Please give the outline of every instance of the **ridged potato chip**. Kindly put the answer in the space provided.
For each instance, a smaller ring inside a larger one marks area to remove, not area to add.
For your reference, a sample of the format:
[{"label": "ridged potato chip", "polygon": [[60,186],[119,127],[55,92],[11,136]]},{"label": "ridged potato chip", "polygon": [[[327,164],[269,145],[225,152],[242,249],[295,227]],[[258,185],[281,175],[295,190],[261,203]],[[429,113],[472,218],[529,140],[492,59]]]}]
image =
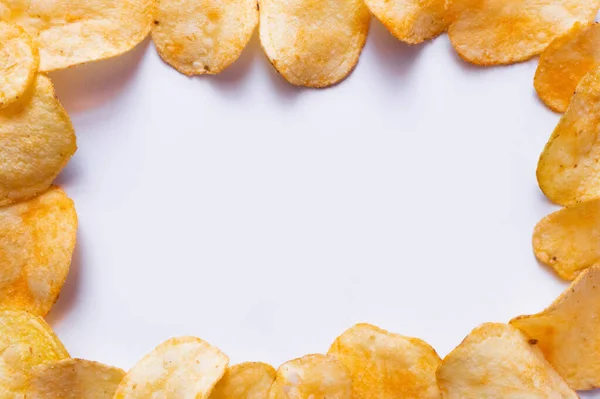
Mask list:
[{"label": "ridged potato chip", "polygon": [[269,399],[353,399],[353,383],[349,372],[335,357],[321,354],[313,354],[289,361],[279,367],[275,381],[271,387],[269,394]]},{"label": "ridged potato chip", "polygon": [[512,326],[498,323],[485,323],[472,331],[458,347],[445,357],[437,371],[437,379],[443,399],[578,399],[577,395],[558,374],[546,360],[534,341]]},{"label": "ridged potato chip", "polygon": [[238,59],[251,37],[258,22],[258,9],[257,0],[233,0],[229,1],[209,0],[159,0],[152,36],[159,54],[163,60],[182,73],[189,75],[216,74],[222,71]]},{"label": "ridged potato chip", "polygon": [[117,389],[114,399],[152,398],[171,399],[207,399],[214,387],[224,374],[229,362],[229,358],[217,348],[196,337],[180,337],[170,339],[161,344],[137,363],[126,375]]},{"label": "ridged potato chip", "polygon": [[457,53],[466,61],[480,65],[509,64],[526,60],[542,52],[553,39],[565,33],[576,23],[589,24],[593,21],[600,6],[600,0],[449,0],[448,14],[451,22],[448,31],[449,38]]},{"label": "ridged potato chip", "polygon": [[12,103],[21,97],[33,82],[39,65],[39,57],[37,47],[27,33],[18,26],[6,23],[0,21],[0,108]]},{"label": "ridged potato chip", "polygon": [[441,398],[436,381],[435,372],[441,360],[433,348],[422,340],[391,333],[377,327],[367,324],[357,324],[344,332],[333,344],[328,353],[333,355],[350,370],[354,384],[355,399],[364,399],[375,398],[382,399],[394,399],[400,396],[404,399],[432,399]]},{"label": "ridged potato chip", "polygon": [[286,80],[294,85],[312,87],[326,87],[339,82],[349,75],[357,63],[368,33],[370,18],[368,9],[362,0],[259,0],[260,10],[259,37],[263,48],[269,61]]},{"label": "ridged potato chip", "polygon": [[20,100],[0,110],[0,206],[31,197],[47,189],[58,174],[67,163],[76,150],[76,140],[73,127],[68,116],[55,96],[54,89],[49,78],[43,75],[38,75],[30,91]]},{"label": "ridged potato chip", "polygon": [[77,217],[73,202],[59,187],[51,187],[50,189],[31,200],[0,208],[0,308],[18,309],[45,316],[56,301],[68,273],[76,240]]},{"label": "ridged potato chip", "polygon": [[235,365],[227,369],[225,374],[215,387],[209,399],[267,399],[270,388],[276,376],[276,372],[274,368],[268,364],[257,362],[249,362]]},{"label": "ridged potato chip", "polygon": [[58,361],[45,363],[34,368],[29,389],[27,393],[27,399],[112,399],[117,387],[125,374],[123,370],[92,361],[77,359],[66,359]]}]

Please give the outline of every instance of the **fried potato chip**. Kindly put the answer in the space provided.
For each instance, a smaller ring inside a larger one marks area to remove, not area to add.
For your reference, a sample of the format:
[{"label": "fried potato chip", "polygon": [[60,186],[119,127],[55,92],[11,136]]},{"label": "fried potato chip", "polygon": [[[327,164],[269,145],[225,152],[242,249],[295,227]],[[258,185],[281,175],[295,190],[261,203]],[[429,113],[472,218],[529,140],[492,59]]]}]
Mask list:
[{"label": "fried potato chip", "polygon": [[47,314],[57,298],[68,273],[76,240],[77,217],[73,202],[59,187],[52,187],[44,193],[30,200],[13,205],[0,208],[0,308],[24,310],[41,315]]},{"label": "fried potato chip", "polygon": [[30,388],[27,394],[27,399],[112,399],[117,387],[125,374],[123,370],[92,361],[77,359],[65,359],[40,365],[33,369]]},{"label": "fried potato chip", "polygon": [[9,24],[4,22],[0,22],[0,108],[1,108],[15,101],[24,94],[27,89],[32,83],[35,77],[39,63],[39,58],[37,47],[27,33],[17,26]]},{"label": "fried potato chip", "polygon": [[485,323],[472,331],[458,347],[445,357],[437,371],[437,379],[443,399],[526,399],[578,399],[577,395],[558,374],[546,360],[534,341],[512,326],[498,323]]},{"label": "fried potato chip", "polygon": [[234,0],[230,1],[208,0],[159,0],[152,36],[158,52],[163,60],[182,73],[189,75],[216,74],[222,71],[238,59],[251,37],[258,22],[258,11],[257,0]]},{"label": "fried potato chip", "polygon": [[115,394],[114,399],[136,398],[144,399],[148,398],[175,399],[207,399],[214,387],[224,374],[229,362],[229,358],[217,348],[196,337],[181,337],[168,339],[143,358],[129,371],[121,382]]},{"label": "fried potato chip", "polygon": [[586,25],[592,23],[600,6],[600,0],[449,0],[448,13],[451,22],[448,31],[449,38],[457,53],[466,61],[480,65],[508,64],[526,60],[542,52],[552,40],[568,31],[575,23],[579,22]]},{"label": "fried potato chip", "polygon": [[368,33],[370,18],[368,9],[362,0],[289,0],[259,0],[260,8],[260,16],[259,33],[262,46],[270,62],[285,79],[294,85],[312,87],[326,87],[339,82],[349,75],[357,63]]},{"label": "fried potato chip", "polygon": [[154,0],[64,0],[58,1],[0,0],[0,19],[13,23],[22,27],[33,37],[37,39],[40,55],[40,71],[47,72],[65,68],[83,63],[117,56],[133,48],[145,38],[151,30],[154,10]]},{"label": "fried potato chip", "polygon": [[227,369],[225,374],[215,387],[210,396],[210,399],[267,399],[270,387],[275,379],[276,373],[275,369],[271,366],[267,364],[258,362],[249,362],[236,365]]},{"label": "fried potato chip", "polygon": [[64,359],[70,356],[50,327],[42,318],[23,311],[4,310],[0,312],[0,399],[26,398],[29,387],[33,369],[36,366],[46,362]]},{"label": "fried potato chip", "polygon": [[269,399],[352,399],[353,395],[352,379],[348,370],[333,356],[318,354],[313,354],[289,361],[280,366],[277,372],[276,378],[269,392]]},{"label": "fried potato chip", "polygon": [[367,324],[357,324],[344,332],[331,346],[329,354],[334,356],[349,369],[354,383],[355,399],[367,399],[375,397],[379,399],[396,399],[399,395],[404,399],[428,399],[441,398],[436,381],[435,372],[441,360],[433,348],[422,340],[391,333],[377,327]]}]

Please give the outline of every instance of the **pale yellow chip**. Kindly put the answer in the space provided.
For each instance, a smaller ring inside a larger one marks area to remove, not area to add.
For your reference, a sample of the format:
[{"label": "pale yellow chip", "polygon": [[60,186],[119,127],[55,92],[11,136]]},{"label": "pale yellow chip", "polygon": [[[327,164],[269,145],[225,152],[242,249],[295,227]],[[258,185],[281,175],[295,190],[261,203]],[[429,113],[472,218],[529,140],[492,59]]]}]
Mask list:
[{"label": "pale yellow chip", "polygon": [[368,33],[370,18],[368,9],[362,0],[259,0],[260,8],[260,18],[259,31],[261,44],[270,62],[287,81],[295,85],[313,87],[326,87],[339,82],[349,75],[357,63]]},{"label": "pale yellow chip", "polygon": [[318,354],[313,354],[289,361],[279,367],[275,381],[271,387],[269,394],[269,399],[353,399],[353,386],[351,376],[348,370],[333,356]]},{"label": "pale yellow chip", "polygon": [[39,65],[39,58],[37,47],[33,42],[29,35],[20,27],[3,22],[0,22],[0,108],[12,103],[24,95],[25,92],[33,82]]},{"label": "pale yellow chip", "polygon": [[149,34],[152,26],[155,0],[4,0],[0,0],[0,19],[13,23],[22,27],[33,37],[37,39],[40,55],[40,71],[46,72],[119,55],[133,48]]},{"label": "pale yellow chip", "polygon": [[213,0],[158,0],[158,10],[156,14],[152,36],[158,52],[163,59],[177,70],[187,75],[216,74],[222,71],[238,59],[251,37],[258,22],[258,9],[257,0],[231,0],[227,1]]},{"label": "pale yellow chip", "polygon": [[27,393],[27,399],[112,399],[117,387],[125,374],[123,370],[92,361],[77,359],[65,359],[40,365],[33,369],[30,387]]},{"label": "pale yellow chip", "polygon": [[338,337],[329,350],[329,354],[335,356],[350,370],[354,383],[355,399],[367,399],[375,397],[379,399],[395,399],[401,391],[403,399],[432,399],[441,398],[436,381],[435,372],[441,360],[433,348],[422,340],[391,333],[377,327],[367,324],[357,324],[346,331]]},{"label": "pale yellow chip", "polygon": [[474,329],[457,348],[444,358],[437,372],[437,379],[443,399],[578,399],[577,395],[550,365],[534,342],[516,328],[505,324],[493,323],[486,323]]},{"label": "pale yellow chip", "polygon": [[226,373],[215,387],[209,399],[267,399],[270,387],[275,379],[276,373],[275,369],[271,366],[267,364],[258,362],[249,362],[235,365],[227,369]]},{"label": "pale yellow chip", "polygon": [[46,322],[40,317],[21,311],[4,310],[0,312],[0,399],[28,398],[29,387],[34,367],[47,362],[68,358],[69,354]]},{"label": "pale yellow chip", "polygon": [[20,100],[0,110],[0,206],[31,197],[40,193],[47,189],[58,174],[67,163],[76,150],[76,140],[73,127],[67,114],[55,97],[54,89],[49,79],[43,75],[38,75],[30,91]]},{"label": "pale yellow chip", "polygon": [[589,24],[593,21],[600,6],[600,0],[449,0],[448,12],[451,23],[447,31],[453,47],[464,60],[480,65],[508,64],[526,60],[542,52],[553,39],[565,33],[576,23]]},{"label": "pale yellow chip", "polygon": [[196,337],[181,337],[167,340],[139,361],[126,375],[117,389],[114,399],[152,398],[171,399],[207,399],[214,387],[224,374],[229,362],[229,358],[217,348]]}]

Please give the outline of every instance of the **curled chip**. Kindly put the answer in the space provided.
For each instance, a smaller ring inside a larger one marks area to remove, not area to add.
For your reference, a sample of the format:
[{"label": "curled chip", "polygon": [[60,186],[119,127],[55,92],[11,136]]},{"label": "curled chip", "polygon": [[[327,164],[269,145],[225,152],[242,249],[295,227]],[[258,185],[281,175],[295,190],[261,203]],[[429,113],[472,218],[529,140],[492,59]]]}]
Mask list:
[{"label": "curled chip", "polygon": [[45,363],[34,368],[32,374],[30,388],[27,395],[27,399],[112,399],[117,387],[125,374],[123,370],[92,361],[77,359],[65,359],[58,361]]},{"label": "curled chip", "polygon": [[269,399],[352,399],[353,395],[352,380],[349,372],[335,357],[321,354],[305,355],[301,358],[289,361],[279,367],[275,381],[271,387],[269,394]]},{"label": "curled chip", "polygon": [[227,369],[225,374],[215,387],[209,399],[267,399],[270,388],[276,376],[276,372],[274,368],[268,364],[257,362],[250,362],[236,365]]},{"label": "curled chip", "polygon": [[565,112],[580,80],[591,70],[600,64],[600,24],[596,23],[590,26],[577,24],[566,34],[553,40],[541,55],[534,79],[534,86],[539,96],[546,105],[557,112]]},{"label": "curled chip", "polygon": [[587,25],[592,23],[600,6],[600,0],[485,0],[449,0],[448,11],[450,22],[448,34],[453,47],[464,60],[480,65],[508,64],[526,60],[542,52],[554,38],[565,33],[577,22]]},{"label": "curled chip", "polygon": [[350,370],[354,384],[355,399],[366,399],[375,397],[381,399],[390,399],[397,398],[400,391],[404,399],[430,399],[439,398],[440,394],[436,381],[435,372],[441,360],[433,348],[422,340],[391,333],[377,327],[367,324],[358,324],[345,331],[333,344],[328,353],[334,356]]},{"label": "curled chip", "polygon": [[258,21],[257,0],[232,0],[228,1],[210,0],[183,0],[175,2],[168,0],[159,0],[152,36],[161,57],[177,70],[187,75],[216,74],[220,72],[237,60],[250,39]]},{"label": "curled chip", "polygon": [[46,190],[76,150],[76,140],[72,124],[67,114],[55,97],[52,84],[46,76],[38,75],[31,90],[23,98],[0,111],[0,206],[31,197]]},{"label": "curled chip", "polygon": [[521,399],[525,398],[532,399],[578,399],[577,395],[558,374],[546,360],[534,341],[515,328],[505,324],[493,323],[486,323],[474,329],[461,344],[445,357],[437,371],[437,379],[443,399]]},{"label": "curled chip", "polygon": [[260,16],[259,31],[261,44],[270,62],[287,81],[295,85],[313,87],[324,87],[332,85],[344,79],[355,67],[366,40],[370,19],[370,14],[363,0],[330,1],[312,0],[260,0]]},{"label": "curled chip", "polygon": [[37,38],[40,54],[40,71],[45,72],[66,68],[74,65],[107,58],[119,55],[133,48],[149,34],[152,25],[155,0],[66,0],[56,1],[0,0],[0,18],[20,26],[33,37]]},{"label": "curled chip", "polygon": [[138,398],[185,399],[207,399],[214,387],[224,374],[229,362],[228,357],[217,348],[196,337],[181,337],[167,340],[143,358],[129,371],[121,382],[115,394],[114,399]]},{"label": "curled chip", "polygon": [[24,94],[27,89],[32,83],[35,77],[39,63],[39,58],[37,48],[27,33],[17,26],[9,24],[4,22],[0,22],[0,108],[1,108],[15,101]]}]

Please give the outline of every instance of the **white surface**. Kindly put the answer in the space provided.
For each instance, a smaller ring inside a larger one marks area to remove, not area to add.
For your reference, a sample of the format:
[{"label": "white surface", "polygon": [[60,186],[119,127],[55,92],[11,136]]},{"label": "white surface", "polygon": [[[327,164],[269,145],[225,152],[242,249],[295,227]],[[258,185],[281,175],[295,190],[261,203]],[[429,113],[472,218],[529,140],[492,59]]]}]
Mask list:
[{"label": "white surface", "polygon": [[80,219],[79,239],[72,273],[49,319],[72,354],[128,368],[168,336],[190,334],[200,336],[224,350],[234,361],[261,360],[275,364],[312,352],[325,351],[336,336],[356,322],[367,321],[399,333],[424,338],[444,356],[477,324],[487,321],[507,321],[515,315],[539,311],[567,286],[533,258],[530,239],[535,222],[555,208],[542,196],[535,181],[535,166],[541,150],[559,118],[538,101],[531,84],[537,61],[507,67],[480,69],[459,61],[445,35],[423,46],[407,47],[391,37],[375,22],[356,71],[341,85],[327,90],[294,89],[275,73],[261,52],[256,36],[237,63],[219,77],[187,78],[161,62],[149,40],[127,56],[52,74],[59,96],[72,117],[77,130],[79,150],[58,181],[75,200]]}]

